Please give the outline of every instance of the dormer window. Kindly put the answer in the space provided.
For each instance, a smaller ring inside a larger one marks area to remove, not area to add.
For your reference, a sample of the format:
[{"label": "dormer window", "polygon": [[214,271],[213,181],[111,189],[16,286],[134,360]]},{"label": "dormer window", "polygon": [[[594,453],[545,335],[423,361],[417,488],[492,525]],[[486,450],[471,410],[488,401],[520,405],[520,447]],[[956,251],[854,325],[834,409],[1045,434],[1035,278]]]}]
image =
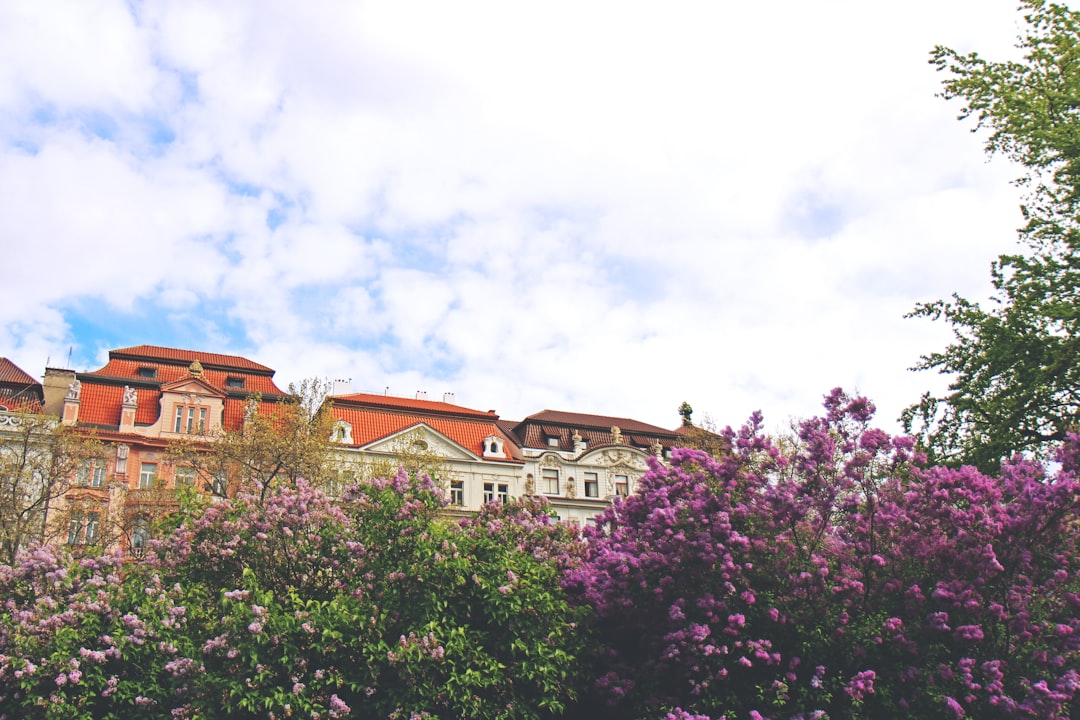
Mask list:
[{"label": "dormer window", "polygon": [[483,442],[483,456],[486,458],[504,458],[505,456],[503,439],[495,435],[492,435],[485,438]]},{"label": "dormer window", "polygon": [[345,421],[339,419],[334,425],[331,435],[331,441],[336,443],[349,444],[353,444],[352,429],[352,425]]},{"label": "dormer window", "polygon": [[244,388],[244,377],[239,377],[230,376],[226,378],[225,385],[228,388],[236,389],[240,389]]},{"label": "dormer window", "polygon": [[548,437],[548,447],[553,448],[558,448],[560,445],[560,438],[556,437]]},{"label": "dormer window", "polygon": [[142,378],[151,379],[157,379],[157,368],[153,367],[146,366],[138,367],[137,373],[138,377]]}]

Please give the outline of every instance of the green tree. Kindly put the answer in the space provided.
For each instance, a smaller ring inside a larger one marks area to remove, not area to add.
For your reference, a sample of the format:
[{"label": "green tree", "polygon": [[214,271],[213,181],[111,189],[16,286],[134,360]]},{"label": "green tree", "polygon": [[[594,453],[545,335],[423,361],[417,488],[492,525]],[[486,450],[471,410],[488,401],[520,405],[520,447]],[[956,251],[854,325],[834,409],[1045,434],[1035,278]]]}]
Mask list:
[{"label": "green tree", "polygon": [[30,543],[48,540],[49,521],[48,513],[52,504],[67,492],[74,482],[90,483],[90,479],[97,471],[104,475],[104,461],[101,444],[94,438],[60,423],[53,417],[33,414],[3,413],[0,417],[0,532],[0,561],[12,564],[18,551]]},{"label": "green tree", "polygon": [[1024,0],[1026,31],[1017,44],[1024,52],[1023,61],[992,62],[975,53],[963,54],[942,46],[935,49],[931,62],[947,75],[942,96],[964,102],[959,118],[976,120],[973,130],[987,132],[986,152],[1003,155],[1023,166],[1024,174],[1016,182],[1027,190],[1023,211],[1027,222],[1020,232],[1025,251],[1001,256],[992,264],[993,298],[989,308],[960,296],[918,305],[910,316],[944,320],[951,325],[955,339],[946,349],[922,357],[915,370],[936,370],[951,377],[949,392],[938,398],[929,393],[902,413],[906,431],[916,434],[935,461],[973,464],[992,471],[1005,456],[1023,451],[1043,458],[1080,419],[1080,264],[1080,224],[1077,215],[1080,205],[1080,14],[1061,5],[1035,0]]},{"label": "green tree", "polygon": [[326,399],[328,383],[309,378],[297,385],[289,385],[289,395],[275,403],[263,403],[257,393],[249,398],[249,411],[242,427],[222,430],[212,435],[186,437],[173,443],[170,448],[170,460],[175,464],[194,468],[205,490],[219,496],[231,496],[239,487],[251,484],[264,499],[274,482],[294,483],[301,477],[317,487],[330,481],[333,421],[330,402]]}]

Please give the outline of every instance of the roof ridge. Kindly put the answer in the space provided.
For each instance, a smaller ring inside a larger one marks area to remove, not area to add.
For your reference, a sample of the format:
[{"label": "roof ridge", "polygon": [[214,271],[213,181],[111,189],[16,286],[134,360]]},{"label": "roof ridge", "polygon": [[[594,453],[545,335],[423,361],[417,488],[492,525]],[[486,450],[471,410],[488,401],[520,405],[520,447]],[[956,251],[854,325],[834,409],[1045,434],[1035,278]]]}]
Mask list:
[{"label": "roof ridge", "polygon": [[351,393],[330,396],[330,401],[373,406],[381,410],[396,410],[406,412],[414,412],[418,410],[456,415],[493,421],[498,420],[498,415],[493,411],[484,411],[435,400],[417,399],[368,393]]},{"label": "roof ridge", "polygon": [[242,356],[238,355],[199,350],[195,350],[154,345],[144,344],[109,350],[109,359],[136,359],[160,361],[189,362],[198,359],[200,363],[240,370],[268,372],[274,374],[273,369]]}]

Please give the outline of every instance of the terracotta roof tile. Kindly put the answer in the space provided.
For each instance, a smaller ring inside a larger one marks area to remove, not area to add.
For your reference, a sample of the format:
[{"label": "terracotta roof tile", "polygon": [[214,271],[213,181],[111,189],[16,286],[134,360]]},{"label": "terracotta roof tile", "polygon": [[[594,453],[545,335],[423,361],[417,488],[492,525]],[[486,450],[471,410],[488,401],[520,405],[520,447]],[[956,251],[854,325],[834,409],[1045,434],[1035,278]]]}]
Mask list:
[{"label": "terracotta roof tile", "polygon": [[353,446],[362,447],[423,423],[478,456],[484,456],[483,440],[492,435],[503,438],[506,457],[496,460],[513,462],[515,443],[502,432],[494,421],[484,421],[450,418],[429,414],[401,412],[387,412],[372,408],[345,407],[334,405],[333,414],[336,419],[345,421],[352,425]]},{"label": "terracotta roof tile", "polygon": [[43,405],[41,401],[36,395],[20,392],[14,392],[7,388],[0,387],[0,408],[4,408],[8,411],[18,413],[23,413],[38,414],[44,411]]},{"label": "terracotta roof tile", "polygon": [[494,421],[499,417],[492,411],[481,411],[438,401],[422,400],[375,394],[356,393],[345,395],[334,396],[330,399],[335,403],[347,404],[352,403],[382,407],[420,411],[457,414],[488,418]]},{"label": "terracotta roof tile", "polygon": [[[79,373],[80,379],[85,382],[95,376],[106,378],[128,379],[141,383],[168,383],[190,377],[188,365],[172,365],[143,361],[113,358],[102,369],[89,373]],[[203,380],[217,389],[248,394],[257,392],[266,395],[280,395],[285,394],[273,381],[270,376],[237,370],[230,371],[208,368],[204,364]],[[139,375],[139,368],[152,367],[156,372],[153,379]],[[229,386],[227,382],[228,378],[237,378],[243,381],[242,387]]]},{"label": "terracotta roof tile", "polygon": [[0,357],[0,383],[10,383],[24,385],[35,385],[40,386],[40,382],[17,366],[6,357]]},{"label": "terracotta roof tile", "polygon": [[560,411],[546,410],[529,416],[521,422],[552,423],[583,428],[603,429],[609,431],[612,426],[618,426],[624,434],[630,432],[642,433],[650,436],[658,434],[666,436],[675,434],[670,430],[631,419]]},{"label": "terracotta roof tile", "polygon": [[[84,382],[80,393],[79,424],[86,424],[119,427],[121,416],[121,407],[123,387],[119,385],[110,385]],[[139,423],[139,414],[143,414],[144,407],[149,407],[149,394],[153,394],[158,399],[161,394],[153,390],[137,389],[139,407],[136,413],[136,422]],[[153,414],[156,418],[158,408],[155,402]]]},{"label": "terracotta roof tile", "polygon": [[[224,412],[223,425],[226,430],[237,430],[242,428],[247,406],[247,399],[229,397],[224,402]],[[258,403],[258,414],[263,415],[267,415],[272,414],[274,410],[280,407],[280,403],[263,400]]]},{"label": "terracotta roof tile", "polygon": [[527,417],[515,425],[514,434],[521,446],[536,449],[556,448],[549,443],[550,438],[558,438],[558,450],[573,451],[573,435],[576,430],[585,442],[588,449],[612,445],[611,427],[619,426],[622,437],[622,445],[647,450],[658,440],[665,449],[672,447],[677,443],[678,437],[673,431],[626,418],[546,410]]},{"label": "terracotta roof tile", "polygon": [[212,365],[227,368],[254,371],[262,373],[273,373],[273,369],[239,356],[146,345],[140,345],[111,351],[109,355],[110,359],[118,358],[137,360],[157,360],[179,362],[189,364],[197,358],[203,366]]},{"label": "terracotta roof tile", "polygon": [[38,413],[43,412],[43,391],[41,383],[6,358],[0,357],[0,406],[14,412],[31,413]]},{"label": "terracotta roof tile", "polygon": [[492,435],[503,438],[507,461],[515,461],[514,456],[519,453],[516,440],[512,434],[504,431],[498,422],[498,415],[491,411],[480,411],[443,402],[412,399],[370,394],[351,394],[331,397],[334,418],[350,423],[353,427],[352,434],[355,446],[363,446],[423,423],[475,454],[483,457],[483,440]]}]

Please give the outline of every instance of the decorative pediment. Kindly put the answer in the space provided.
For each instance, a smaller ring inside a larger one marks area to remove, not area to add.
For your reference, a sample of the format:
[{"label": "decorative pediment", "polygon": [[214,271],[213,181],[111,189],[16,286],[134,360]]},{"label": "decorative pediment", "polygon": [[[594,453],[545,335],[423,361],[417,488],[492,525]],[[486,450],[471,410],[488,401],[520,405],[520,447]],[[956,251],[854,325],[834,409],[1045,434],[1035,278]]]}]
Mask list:
[{"label": "decorative pediment", "polygon": [[647,454],[639,449],[624,446],[616,448],[604,448],[585,453],[578,461],[582,464],[586,464],[609,468],[617,466],[623,466],[636,471],[646,471],[648,467],[646,461]]},{"label": "decorative pediment", "polygon": [[544,468],[557,468],[562,467],[565,463],[562,457],[554,453],[546,453],[538,462],[539,467]]},{"label": "decorative pediment", "polygon": [[227,396],[224,392],[218,389],[201,379],[189,376],[176,381],[162,384],[161,389],[162,393],[170,393],[188,395],[210,396],[223,399]]},{"label": "decorative pediment", "polygon": [[474,461],[480,459],[477,455],[424,423],[419,423],[375,441],[359,449],[363,451],[388,454],[419,453],[428,453],[449,460],[461,460]]}]

